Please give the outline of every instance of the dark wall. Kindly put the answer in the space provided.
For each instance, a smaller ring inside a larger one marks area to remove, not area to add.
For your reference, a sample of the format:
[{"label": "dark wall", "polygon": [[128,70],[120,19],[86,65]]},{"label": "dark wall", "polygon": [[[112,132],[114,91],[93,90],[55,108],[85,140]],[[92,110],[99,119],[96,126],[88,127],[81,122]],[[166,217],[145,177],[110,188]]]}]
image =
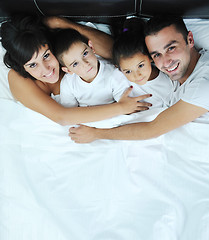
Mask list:
[{"label": "dark wall", "polygon": [[209,0],[143,0],[145,1],[140,1],[142,2],[141,7],[140,14],[144,15],[151,16],[158,13],[161,14],[166,13],[184,16],[186,18],[199,18],[197,17],[204,18],[209,18]]},{"label": "dark wall", "polygon": [[134,15],[149,17],[158,13],[179,14],[185,17],[191,18],[198,17],[205,18],[209,18],[209,0],[0,0],[0,17],[6,17],[14,13],[20,12],[24,12],[31,13],[37,12],[43,15],[58,15],[67,16],[74,19],[79,20],[90,19],[91,21],[104,22],[113,21],[116,19],[124,18],[125,16]]},{"label": "dark wall", "polygon": [[43,15],[58,15],[67,16],[73,18],[77,20],[82,20],[88,18],[92,20],[93,19],[100,21],[105,21],[109,19],[127,16],[128,15],[137,15],[136,8],[137,5],[135,0],[0,0],[0,5],[1,13],[0,11],[1,16],[5,16],[10,15],[14,13],[21,12],[33,13],[36,11]]}]

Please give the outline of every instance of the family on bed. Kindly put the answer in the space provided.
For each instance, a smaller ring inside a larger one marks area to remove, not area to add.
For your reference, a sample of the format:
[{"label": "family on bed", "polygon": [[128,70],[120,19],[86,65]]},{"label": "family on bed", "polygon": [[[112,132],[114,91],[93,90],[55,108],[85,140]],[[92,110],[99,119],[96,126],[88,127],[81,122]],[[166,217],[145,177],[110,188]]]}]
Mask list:
[{"label": "family on bed", "polygon": [[[121,35],[114,41],[111,36],[92,28],[74,23],[62,18],[52,17],[45,19],[44,24],[40,20],[30,16],[16,16],[2,24],[1,30],[2,44],[6,51],[4,62],[11,69],[8,75],[10,89],[15,99],[27,107],[44,115],[54,121],[63,125],[84,123],[102,120],[123,114],[129,114],[139,111],[144,111],[152,107],[167,107],[153,121],[129,124],[109,129],[101,129],[83,126],[69,128],[69,136],[77,143],[85,143],[100,139],[139,140],[154,138],[173,130],[199,118],[205,123],[209,123],[209,100],[208,96],[209,88],[209,55],[207,51],[196,49],[192,32],[188,31],[181,17],[167,16],[155,16],[145,23],[141,21],[136,30],[125,28]],[[51,32],[48,27],[55,30]]]}]

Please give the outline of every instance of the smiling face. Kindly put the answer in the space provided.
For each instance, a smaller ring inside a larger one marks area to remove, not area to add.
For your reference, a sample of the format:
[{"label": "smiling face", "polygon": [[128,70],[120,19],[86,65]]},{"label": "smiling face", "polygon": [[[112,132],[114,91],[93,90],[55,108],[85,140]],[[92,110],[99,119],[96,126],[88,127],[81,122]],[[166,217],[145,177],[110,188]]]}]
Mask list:
[{"label": "smiling face", "polygon": [[53,83],[57,82],[59,78],[59,64],[57,60],[53,54],[51,52],[47,44],[43,46],[41,46],[38,53],[34,53],[34,54],[30,60],[26,63],[24,64],[24,68],[26,72],[27,72],[33,77],[38,80],[43,81],[41,82]]},{"label": "smiling face", "polygon": [[146,36],[145,41],[150,54],[159,70],[167,74],[172,80],[176,80],[182,83],[186,80],[193,70],[193,67],[191,62],[192,58],[191,49],[193,48],[194,44],[193,36],[191,32],[188,33],[187,40],[187,44],[182,34],[177,31],[174,25],[169,26],[164,28],[155,34],[150,35]]},{"label": "smiling face", "polygon": [[76,75],[80,76],[81,79],[87,82],[91,82],[96,76],[98,72],[98,61],[93,51],[88,45],[80,41],[75,43],[68,49],[68,51],[64,53],[62,59],[65,64],[66,67],[62,67],[63,71],[64,71],[71,74],[75,73]]},{"label": "smiling face", "polygon": [[139,52],[128,58],[121,58],[120,61],[120,69],[125,76],[126,76],[128,80],[137,84],[142,85],[146,84],[147,81],[151,80],[150,77],[151,77],[152,69],[151,62],[150,58],[146,55],[143,54]]}]

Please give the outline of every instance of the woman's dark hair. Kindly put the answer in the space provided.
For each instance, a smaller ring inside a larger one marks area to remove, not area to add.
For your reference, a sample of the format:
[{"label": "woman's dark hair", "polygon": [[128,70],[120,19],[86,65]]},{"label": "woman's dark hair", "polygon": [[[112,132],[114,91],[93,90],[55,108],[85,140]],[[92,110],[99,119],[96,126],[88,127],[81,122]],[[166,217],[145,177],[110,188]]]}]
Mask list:
[{"label": "woman's dark hair", "polygon": [[146,46],[144,36],[144,30],[145,22],[141,19],[137,19],[131,20],[128,25],[127,21],[124,25],[124,30],[117,38],[114,42],[113,46],[113,50],[112,54],[113,58],[113,62],[116,66],[120,67],[120,62],[121,58],[128,58],[134,55],[139,52],[150,57],[149,53]]},{"label": "woman's dark hair", "polygon": [[63,54],[68,51],[68,50],[73,44],[78,42],[82,42],[88,45],[88,41],[89,41],[86,37],[82,35],[77,31],[73,29],[55,29],[52,39],[52,45],[53,51],[56,57],[62,66],[66,66],[65,65],[63,61]]},{"label": "woman's dark hair", "polygon": [[19,73],[24,77],[29,77],[32,79],[34,79],[30,74],[26,72],[24,68],[24,64],[30,60],[34,54],[39,52],[40,47],[46,44],[50,45],[48,40],[46,27],[42,24],[41,19],[37,16],[31,16],[15,15],[10,19],[2,24],[0,32],[2,45],[6,50],[4,58],[4,62],[6,66],[13,69]]}]

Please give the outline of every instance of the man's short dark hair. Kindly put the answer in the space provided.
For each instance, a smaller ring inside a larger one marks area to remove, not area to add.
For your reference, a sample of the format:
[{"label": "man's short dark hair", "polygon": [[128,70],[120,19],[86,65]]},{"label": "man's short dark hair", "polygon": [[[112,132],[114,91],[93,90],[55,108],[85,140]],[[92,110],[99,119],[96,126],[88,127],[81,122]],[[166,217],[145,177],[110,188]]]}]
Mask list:
[{"label": "man's short dark hair", "polygon": [[145,29],[145,37],[151,35],[152,35],[162,30],[163,28],[168,27],[172,25],[174,25],[177,31],[182,34],[187,44],[187,41],[188,31],[182,17],[178,16],[170,15],[155,15],[157,16],[153,16],[149,21],[148,19]]}]

